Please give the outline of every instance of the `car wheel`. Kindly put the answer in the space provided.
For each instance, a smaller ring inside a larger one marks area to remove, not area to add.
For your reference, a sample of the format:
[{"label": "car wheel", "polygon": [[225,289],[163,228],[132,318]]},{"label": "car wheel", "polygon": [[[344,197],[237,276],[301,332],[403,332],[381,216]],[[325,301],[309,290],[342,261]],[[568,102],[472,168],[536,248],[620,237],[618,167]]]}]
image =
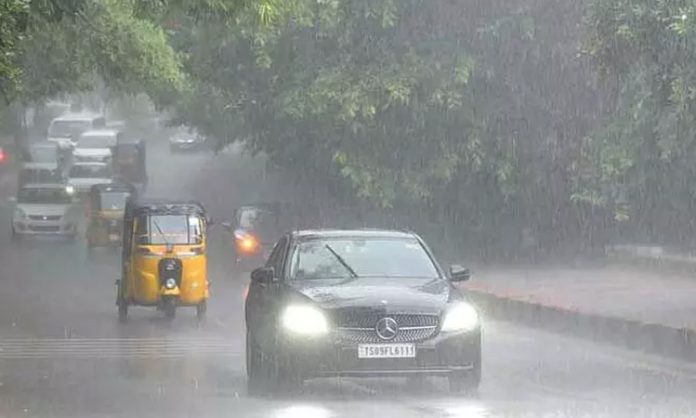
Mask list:
[{"label": "car wheel", "polygon": [[448,377],[449,381],[449,386],[450,392],[455,393],[475,394],[480,384],[481,378],[481,358],[479,353],[478,357],[474,362],[474,366],[472,370],[465,372],[457,372],[452,374]]},{"label": "car wheel", "polygon": [[261,352],[253,341],[251,334],[247,328],[246,339],[246,365],[247,379],[248,393],[253,396],[257,396],[263,394],[267,380],[267,372],[268,368],[265,365],[263,357]]}]

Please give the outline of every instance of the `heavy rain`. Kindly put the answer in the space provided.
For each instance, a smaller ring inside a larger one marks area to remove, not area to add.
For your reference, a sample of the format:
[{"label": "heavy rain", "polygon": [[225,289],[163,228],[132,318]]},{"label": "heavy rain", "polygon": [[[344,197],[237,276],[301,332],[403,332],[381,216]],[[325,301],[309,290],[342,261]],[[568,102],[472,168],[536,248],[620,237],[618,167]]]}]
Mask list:
[{"label": "heavy rain", "polygon": [[520,418],[525,417],[695,417],[696,409],[696,2],[687,0],[0,0],[0,417],[382,417]]}]

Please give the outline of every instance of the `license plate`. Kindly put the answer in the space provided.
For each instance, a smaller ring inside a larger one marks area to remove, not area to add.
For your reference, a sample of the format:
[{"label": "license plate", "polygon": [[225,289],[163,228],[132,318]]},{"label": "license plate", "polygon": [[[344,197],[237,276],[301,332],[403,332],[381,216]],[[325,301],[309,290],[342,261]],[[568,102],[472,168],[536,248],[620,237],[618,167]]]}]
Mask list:
[{"label": "license plate", "polygon": [[364,359],[377,358],[416,358],[416,349],[414,344],[360,344],[358,347],[358,358]]},{"label": "license plate", "polygon": [[109,236],[109,240],[112,241],[118,241],[119,239],[119,235],[117,234],[110,234]]}]

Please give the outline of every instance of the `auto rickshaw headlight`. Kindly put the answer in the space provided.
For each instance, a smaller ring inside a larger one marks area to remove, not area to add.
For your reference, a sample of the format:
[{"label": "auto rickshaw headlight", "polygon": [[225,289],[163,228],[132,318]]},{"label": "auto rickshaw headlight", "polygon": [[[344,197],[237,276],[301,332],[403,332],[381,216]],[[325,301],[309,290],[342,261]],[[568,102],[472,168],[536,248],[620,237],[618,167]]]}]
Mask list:
[{"label": "auto rickshaw headlight", "polygon": [[165,287],[168,289],[174,289],[176,286],[176,280],[172,278],[168,278],[165,283]]}]

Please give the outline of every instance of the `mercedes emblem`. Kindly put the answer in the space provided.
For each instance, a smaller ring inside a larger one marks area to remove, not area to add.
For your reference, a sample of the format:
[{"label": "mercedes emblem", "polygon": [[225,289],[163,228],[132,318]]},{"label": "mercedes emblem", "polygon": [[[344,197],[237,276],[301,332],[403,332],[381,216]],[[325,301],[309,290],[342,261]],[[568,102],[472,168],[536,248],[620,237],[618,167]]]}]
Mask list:
[{"label": "mercedes emblem", "polygon": [[377,335],[383,340],[387,341],[392,340],[397,336],[398,332],[398,325],[394,318],[386,317],[379,320],[376,325],[375,328]]}]

